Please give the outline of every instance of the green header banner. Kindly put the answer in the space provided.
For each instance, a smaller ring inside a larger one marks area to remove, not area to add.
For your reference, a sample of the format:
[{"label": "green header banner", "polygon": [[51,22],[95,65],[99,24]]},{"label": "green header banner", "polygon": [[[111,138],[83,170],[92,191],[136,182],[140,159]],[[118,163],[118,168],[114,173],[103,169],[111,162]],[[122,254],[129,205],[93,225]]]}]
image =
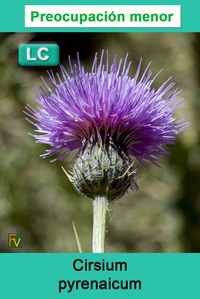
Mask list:
[{"label": "green header banner", "polygon": [[175,1],[150,1],[95,1],[67,1],[54,1],[50,0],[36,1],[27,1],[23,0],[19,2],[13,1],[5,2],[1,5],[0,18],[0,31],[3,32],[200,32],[199,11],[200,3],[185,0]]}]

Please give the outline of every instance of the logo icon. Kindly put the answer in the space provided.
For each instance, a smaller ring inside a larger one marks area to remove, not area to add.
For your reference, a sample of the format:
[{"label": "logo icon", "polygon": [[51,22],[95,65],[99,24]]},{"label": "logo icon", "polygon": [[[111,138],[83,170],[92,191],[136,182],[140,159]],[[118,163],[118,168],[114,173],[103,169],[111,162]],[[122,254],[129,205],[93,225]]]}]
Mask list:
[{"label": "logo icon", "polygon": [[23,246],[22,238],[22,234],[16,233],[9,233],[8,236],[8,247],[11,248],[22,248]]}]

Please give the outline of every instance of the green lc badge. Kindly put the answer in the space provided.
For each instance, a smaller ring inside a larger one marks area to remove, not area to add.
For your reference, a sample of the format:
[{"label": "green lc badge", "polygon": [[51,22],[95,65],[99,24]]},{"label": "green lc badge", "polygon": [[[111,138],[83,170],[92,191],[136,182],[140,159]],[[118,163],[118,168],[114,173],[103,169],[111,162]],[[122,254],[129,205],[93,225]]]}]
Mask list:
[{"label": "green lc badge", "polygon": [[57,66],[59,63],[59,46],[56,44],[21,44],[18,49],[18,61],[19,65],[24,66]]}]

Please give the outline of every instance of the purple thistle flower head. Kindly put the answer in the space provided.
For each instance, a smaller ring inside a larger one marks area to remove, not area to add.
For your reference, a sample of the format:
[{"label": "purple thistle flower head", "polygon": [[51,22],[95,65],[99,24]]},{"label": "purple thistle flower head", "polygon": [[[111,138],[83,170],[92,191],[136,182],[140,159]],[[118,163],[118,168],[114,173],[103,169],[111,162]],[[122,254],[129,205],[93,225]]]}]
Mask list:
[{"label": "purple thistle flower head", "polygon": [[[130,157],[134,157],[138,161],[144,164],[149,161],[155,164],[160,156],[169,154],[171,149],[166,149],[166,145],[173,145],[175,141],[175,136],[186,128],[190,124],[182,120],[176,121],[172,114],[175,109],[183,100],[175,103],[177,96],[182,91],[177,88],[172,91],[175,83],[170,83],[170,78],[166,81],[156,90],[151,86],[160,72],[153,77],[148,65],[142,75],[140,75],[141,61],[138,66],[134,78],[128,76],[131,64],[126,62],[128,55],[117,63],[116,56],[110,66],[107,53],[105,65],[104,61],[104,53],[102,52],[99,64],[96,53],[91,72],[86,72],[78,59],[78,64],[73,67],[69,57],[71,72],[70,76],[62,65],[61,67],[62,78],[58,75],[54,76],[53,72],[48,73],[52,89],[43,79],[48,91],[35,89],[36,96],[35,100],[41,105],[36,110],[27,104],[27,113],[34,121],[29,120],[36,128],[34,136],[38,143],[44,143],[51,146],[42,157],[48,157],[62,151],[59,157],[52,160],[63,159],[73,150],[78,150],[73,175],[73,181],[76,188],[87,196],[94,197],[95,194],[104,193],[109,197],[109,191],[119,185],[124,185],[126,190],[122,192],[111,192],[110,199],[117,198],[124,194],[131,184],[137,189],[137,185],[133,177],[134,170]],[[80,178],[85,183],[84,187],[80,187]],[[115,170],[117,164],[119,170]],[[115,180],[120,177],[121,181]],[[101,183],[97,182],[100,177]]]}]

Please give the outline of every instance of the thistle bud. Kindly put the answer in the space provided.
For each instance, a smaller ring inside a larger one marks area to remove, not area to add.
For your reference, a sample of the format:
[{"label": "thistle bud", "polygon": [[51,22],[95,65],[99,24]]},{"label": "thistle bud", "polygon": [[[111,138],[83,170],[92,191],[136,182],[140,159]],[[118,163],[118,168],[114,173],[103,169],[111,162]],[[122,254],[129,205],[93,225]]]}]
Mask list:
[{"label": "thistle bud", "polygon": [[109,201],[117,199],[121,197],[126,193],[128,189],[133,183],[133,164],[130,159],[125,153],[121,152],[115,147],[110,145],[106,146],[97,144],[93,146],[89,145],[80,153],[75,162],[73,172],[73,183],[76,189],[81,193],[88,197],[93,198],[97,196],[105,196]]}]

